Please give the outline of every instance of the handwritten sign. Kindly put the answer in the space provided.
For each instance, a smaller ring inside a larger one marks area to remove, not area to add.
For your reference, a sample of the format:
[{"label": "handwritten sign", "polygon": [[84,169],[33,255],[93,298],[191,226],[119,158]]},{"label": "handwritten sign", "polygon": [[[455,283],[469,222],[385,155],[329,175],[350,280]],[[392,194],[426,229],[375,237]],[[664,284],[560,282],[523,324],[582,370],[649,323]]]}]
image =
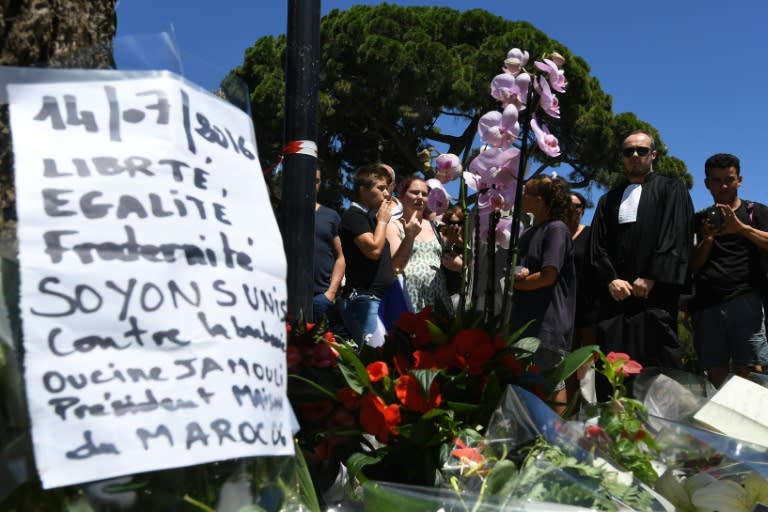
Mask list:
[{"label": "handwritten sign", "polygon": [[282,245],[258,162],[252,125],[247,116],[224,101],[169,73],[142,79],[125,79],[116,71],[113,79],[8,85],[15,164],[26,390],[30,409],[35,459],[45,489],[120,475],[247,456],[292,454],[285,358],[286,266]]}]

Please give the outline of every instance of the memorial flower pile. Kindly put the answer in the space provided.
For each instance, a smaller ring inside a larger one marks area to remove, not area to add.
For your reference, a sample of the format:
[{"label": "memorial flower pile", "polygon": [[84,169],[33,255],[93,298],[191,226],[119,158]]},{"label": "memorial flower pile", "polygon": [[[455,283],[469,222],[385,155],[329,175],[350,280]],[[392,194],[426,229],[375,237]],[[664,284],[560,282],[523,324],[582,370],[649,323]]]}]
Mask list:
[{"label": "memorial flower pile", "polygon": [[[289,395],[301,425],[298,437],[321,487],[332,482],[322,480],[342,461],[359,481],[370,479],[437,485],[441,482],[440,469],[453,454],[461,453],[462,447],[454,448],[454,440],[461,436],[482,431],[496,407],[505,387],[512,384],[528,389],[543,399],[550,394],[556,378],[555,372],[543,375],[531,361],[539,341],[532,338],[518,339],[518,333],[505,337],[494,335],[472,314],[449,319],[437,315],[426,308],[418,313],[404,313],[379,349],[365,347],[361,350],[311,324],[293,330],[289,343],[290,364]],[[570,373],[591,356],[591,348],[571,355],[558,370],[557,376]],[[467,449],[463,456],[474,458],[473,449]],[[328,364],[324,358],[327,353],[333,360]]]}]

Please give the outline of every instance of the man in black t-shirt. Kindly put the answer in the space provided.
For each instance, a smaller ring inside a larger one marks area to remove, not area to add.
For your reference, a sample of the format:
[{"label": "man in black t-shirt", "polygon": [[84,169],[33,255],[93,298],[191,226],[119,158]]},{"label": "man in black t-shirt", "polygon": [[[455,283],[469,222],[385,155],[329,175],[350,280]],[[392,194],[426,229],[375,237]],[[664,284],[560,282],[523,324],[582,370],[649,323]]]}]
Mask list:
[{"label": "man in black t-shirt", "polygon": [[[338,291],[344,274],[345,262],[339,234],[341,220],[339,214],[335,211],[316,202],[315,207],[314,254],[314,285],[313,308],[313,321],[318,322],[334,307]],[[321,171],[317,168],[316,175],[316,198],[321,184]]]},{"label": "man in black t-shirt", "polygon": [[360,168],[355,175],[354,182],[356,199],[342,216],[340,236],[346,263],[345,275],[346,279],[343,292],[342,317],[348,331],[360,346],[369,341],[376,329],[378,322],[378,311],[382,296],[387,289],[395,280],[388,243],[386,239],[386,227],[390,220],[394,204],[389,193],[390,177],[390,168],[384,164],[371,164]]},{"label": "man in black t-shirt", "polygon": [[766,284],[759,260],[768,249],[768,207],[738,198],[738,190],[742,182],[739,158],[729,154],[714,154],[705,163],[705,183],[717,205],[697,214],[698,241],[691,264],[695,285],[695,295],[691,305],[694,328],[694,338],[700,366],[707,371],[710,381],[719,388],[730,371],[744,377],[751,371],[761,372],[768,362],[768,344],[766,338],[762,297]]}]

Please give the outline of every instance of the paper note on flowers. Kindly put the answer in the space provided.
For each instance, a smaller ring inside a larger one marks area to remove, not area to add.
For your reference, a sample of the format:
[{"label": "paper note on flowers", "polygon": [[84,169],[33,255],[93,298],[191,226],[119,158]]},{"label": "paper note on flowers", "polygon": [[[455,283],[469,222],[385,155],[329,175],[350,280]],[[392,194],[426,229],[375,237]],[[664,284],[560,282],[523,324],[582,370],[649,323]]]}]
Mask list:
[{"label": "paper note on flowers", "polygon": [[247,116],[218,98],[166,72],[142,79],[124,79],[116,72],[96,81],[55,82],[8,86],[15,165],[26,385],[37,466],[45,488],[236,457],[293,454],[286,393],[285,336],[285,258],[256,155],[254,134]]}]

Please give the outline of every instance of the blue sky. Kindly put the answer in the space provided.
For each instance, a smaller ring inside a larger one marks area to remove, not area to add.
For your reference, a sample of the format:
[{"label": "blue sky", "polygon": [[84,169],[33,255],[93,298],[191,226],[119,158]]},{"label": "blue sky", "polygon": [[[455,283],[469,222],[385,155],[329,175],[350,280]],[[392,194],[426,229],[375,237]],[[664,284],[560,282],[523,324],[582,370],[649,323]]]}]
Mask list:
[{"label": "blue sky", "polygon": [[[740,196],[768,204],[768,133],[765,91],[768,87],[768,68],[765,64],[767,48],[764,25],[768,20],[768,3],[762,0],[698,1],[650,0],[643,2],[599,0],[561,0],[518,2],[510,0],[421,2],[400,0],[388,2],[401,5],[440,5],[461,10],[479,7],[510,20],[526,20],[586,60],[606,93],[612,95],[614,113],[630,111],[657,128],[672,155],[683,160],[696,181],[691,192],[697,210],[711,204],[711,197],[703,184],[703,163],[712,153],[729,152],[740,157],[744,179]],[[261,36],[285,33],[287,24],[287,0],[220,0],[214,3],[197,0],[118,0],[118,36],[124,42],[153,40],[146,35],[172,30],[180,53],[181,71],[188,79],[213,89],[231,68],[241,64],[245,50]],[[322,14],[334,9],[346,9],[355,4],[375,4],[379,1],[322,0]],[[176,58],[154,51],[145,53],[145,66],[159,62],[176,67]],[[590,196],[596,201],[604,190],[593,189]]]}]

